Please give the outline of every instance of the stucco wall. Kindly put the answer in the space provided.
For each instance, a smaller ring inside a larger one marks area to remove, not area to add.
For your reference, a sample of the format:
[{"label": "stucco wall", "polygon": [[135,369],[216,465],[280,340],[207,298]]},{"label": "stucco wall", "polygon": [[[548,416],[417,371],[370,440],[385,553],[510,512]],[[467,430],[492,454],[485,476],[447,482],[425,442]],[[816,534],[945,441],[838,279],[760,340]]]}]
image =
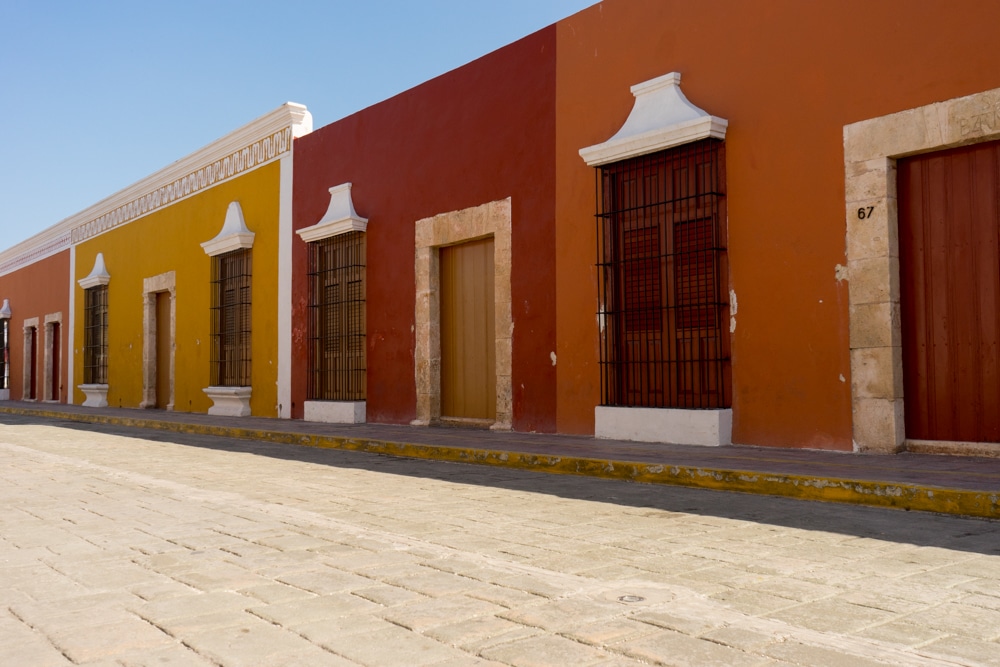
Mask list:
[{"label": "stucco wall", "polygon": [[609,0],[557,23],[556,209],[558,353],[558,430],[585,434],[593,431],[593,406],[599,402],[594,215],[594,175],[578,155],[578,149],[605,141],[621,126],[633,105],[629,87],[674,70],[682,74],[682,89],[694,104],[729,121],[727,148],[730,280],[739,306],[732,340],[734,443],[846,449],[852,448],[851,373],[846,262],[843,127],[856,121],[1000,86],[1000,43],[994,37],[1000,5],[980,2],[875,3],[862,0],[810,4],[794,0],[690,2],[686,0]]},{"label": "stucco wall", "polygon": [[[210,258],[199,244],[214,238],[221,230],[230,201],[239,201],[248,229],[256,234],[252,251],[251,368],[253,390],[250,409],[257,416],[277,416],[277,277],[278,213],[280,164],[276,161],[223,183],[77,245],[75,281],[90,274],[97,252],[102,252],[111,278],[108,288],[109,330],[108,404],[115,407],[138,407],[143,399],[143,279],[174,271],[176,275],[176,328],[174,410],[187,412],[206,412],[212,403],[201,390],[210,385]],[[74,327],[77,349],[75,373],[78,385],[82,378],[83,312],[84,290],[74,283],[77,307]],[[83,393],[75,389],[75,403],[84,401]]]},{"label": "stucco wall", "polygon": [[59,402],[66,402],[68,394],[68,377],[69,361],[67,354],[70,328],[68,293],[70,254],[68,249],[0,277],[0,302],[8,298],[12,314],[9,327],[10,343],[10,400],[23,400],[24,354],[24,340],[23,327],[25,320],[36,318],[38,329],[36,367],[37,376],[37,395],[39,400],[49,399],[43,395],[44,353],[44,324],[46,315],[62,313],[60,339],[60,379]]},{"label": "stucco wall", "polygon": [[[295,140],[294,226],[296,230],[317,223],[329,203],[328,187],[352,181],[352,195],[358,214],[367,218],[367,357],[368,379],[367,420],[404,424],[415,418],[414,338],[415,322],[414,222],[425,218],[510,198],[512,234],[513,427],[518,430],[552,431],[555,427],[555,306],[554,169],[555,28],[546,29],[420,86]],[[306,387],[307,323],[306,245],[297,236],[293,241],[293,417],[301,418]]]}]

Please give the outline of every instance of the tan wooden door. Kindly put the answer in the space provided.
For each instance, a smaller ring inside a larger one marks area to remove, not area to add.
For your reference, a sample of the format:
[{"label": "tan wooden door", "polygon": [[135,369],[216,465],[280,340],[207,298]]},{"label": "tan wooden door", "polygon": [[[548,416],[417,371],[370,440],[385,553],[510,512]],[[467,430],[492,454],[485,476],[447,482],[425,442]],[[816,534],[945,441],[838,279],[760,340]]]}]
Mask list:
[{"label": "tan wooden door", "polygon": [[494,421],[496,417],[496,394],[494,294],[494,240],[489,238],[440,249],[441,414],[442,418]]},{"label": "tan wooden door", "polygon": [[159,409],[166,409],[170,401],[170,300],[170,292],[160,292],[155,294],[156,304],[156,396],[155,407]]},{"label": "tan wooden door", "polygon": [[912,439],[975,442],[1000,442],[1000,219],[1000,142],[992,142],[898,160],[901,311],[906,437]]}]

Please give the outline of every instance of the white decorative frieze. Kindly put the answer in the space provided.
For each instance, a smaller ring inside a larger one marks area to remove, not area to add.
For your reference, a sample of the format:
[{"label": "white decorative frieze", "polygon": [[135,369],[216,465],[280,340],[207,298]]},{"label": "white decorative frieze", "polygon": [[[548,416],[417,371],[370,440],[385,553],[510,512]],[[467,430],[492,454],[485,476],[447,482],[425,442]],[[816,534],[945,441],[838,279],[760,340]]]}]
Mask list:
[{"label": "white decorative frieze", "polygon": [[366,231],[368,219],[359,217],[354,208],[351,193],[352,184],[348,182],[328,189],[331,197],[327,211],[318,223],[309,227],[297,231],[298,235],[306,242],[312,242],[353,231]]},{"label": "white decorative frieze", "polygon": [[215,256],[240,249],[252,247],[255,235],[246,226],[241,207],[238,201],[233,201],[228,206],[225,220],[222,228],[218,235],[211,240],[201,244],[207,255]]},{"label": "white decorative frieze", "polygon": [[633,108],[621,129],[607,141],[579,150],[580,155],[589,166],[599,166],[663,150],[707,138],[724,139],[729,121],[711,115],[688,101],[680,88],[681,75],[676,71],[648,81],[632,86],[630,90],[635,98]]},{"label": "white decorative frieze", "polygon": [[95,263],[93,268],[89,275],[84,278],[79,280],[78,283],[83,289],[88,289],[102,285],[107,285],[110,281],[110,276],[106,268],[103,253],[98,253],[95,259]]}]

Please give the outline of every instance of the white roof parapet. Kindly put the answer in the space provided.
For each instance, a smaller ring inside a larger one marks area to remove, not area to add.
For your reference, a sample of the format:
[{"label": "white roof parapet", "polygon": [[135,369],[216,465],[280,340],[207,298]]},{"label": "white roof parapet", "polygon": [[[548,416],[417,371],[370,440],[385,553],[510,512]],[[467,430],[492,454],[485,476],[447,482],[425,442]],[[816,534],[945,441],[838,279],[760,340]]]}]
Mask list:
[{"label": "white roof parapet", "polygon": [[106,268],[103,253],[98,253],[95,259],[94,267],[88,276],[79,280],[78,283],[83,289],[89,289],[101,285],[107,285],[110,281],[110,276]]},{"label": "white roof parapet", "polygon": [[223,226],[218,235],[211,240],[201,244],[207,255],[214,256],[240,249],[252,247],[255,236],[246,226],[241,206],[238,201],[233,201],[228,206]]},{"label": "white roof parapet", "polygon": [[366,231],[368,219],[359,217],[354,208],[351,193],[352,184],[348,182],[328,189],[331,196],[327,211],[320,221],[314,225],[298,230],[297,234],[306,242],[312,242],[353,231]]},{"label": "white roof parapet", "polygon": [[633,86],[630,89],[636,100],[626,121],[616,134],[603,143],[581,149],[579,153],[588,166],[599,166],[697,141],[706,138],[724,138],[729,121],[711,115],[689,102],[680,88],[681,75],[676,71]]},{"label": "white roof parapet", "polygon": [[228,179],[290,154],[293,139],[312,132],[312,116],[304,105],[288,102],[181,159],[0,253],[0,275],[9,273],[118,226],[129,222]]}]

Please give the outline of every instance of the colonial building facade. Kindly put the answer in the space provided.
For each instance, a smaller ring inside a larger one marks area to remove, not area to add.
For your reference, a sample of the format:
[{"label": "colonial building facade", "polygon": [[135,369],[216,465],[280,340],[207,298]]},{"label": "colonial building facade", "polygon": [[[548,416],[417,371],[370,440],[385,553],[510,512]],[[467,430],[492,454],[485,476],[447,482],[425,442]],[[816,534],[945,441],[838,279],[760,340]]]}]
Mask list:
[{"label": "colonial building facade", "polygon": [[314,132],[305,107],[289,104],[0,255],[0,334],[4,347],[0,398],[356,423],[439,424],[710,445],[731,443],[889,453],[901,450],[1000,452],[1000,211],[1000,47],[989,32],[1000,14],[995,3],[969,1],[977,21],[964,21],[953,5],[926,2],[919,11],[901,11],[902,3],[839,2],[693,3],[676,0],[607,0],[468,64]]}]

